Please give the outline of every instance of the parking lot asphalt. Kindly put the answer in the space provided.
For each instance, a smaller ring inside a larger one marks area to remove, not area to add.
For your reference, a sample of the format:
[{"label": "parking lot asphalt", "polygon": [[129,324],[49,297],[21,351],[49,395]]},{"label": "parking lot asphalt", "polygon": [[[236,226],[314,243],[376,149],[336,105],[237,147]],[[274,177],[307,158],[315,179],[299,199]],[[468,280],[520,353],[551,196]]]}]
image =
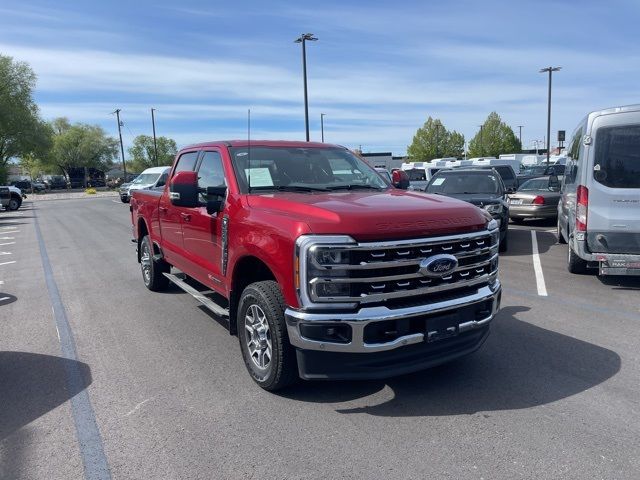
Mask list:
[{"label": "parking lot asphalt", "polygon": [[[89,471],[94,478],[156,479],[293,478],[450,478],[454,479],[575,478],[635,479],[640,477],[640,279],[570,275],[566,269],[566,246],[556,244],[555,224],[536,222],[510,227],[509,251],[500,257],[503,305],[483,349],[468,357],[434,369],[384,381],[302,383],[280,394],[266,393],[253,384],[245,370],[237,342],[189,296],[174,288],[165,293],[149,293],[142,283],[130,234],[129,206],[109,198],[25,203],[18,212],[0,212],[0,479],[81,479]],[[534,269],[533,234],[540,266]]]}]

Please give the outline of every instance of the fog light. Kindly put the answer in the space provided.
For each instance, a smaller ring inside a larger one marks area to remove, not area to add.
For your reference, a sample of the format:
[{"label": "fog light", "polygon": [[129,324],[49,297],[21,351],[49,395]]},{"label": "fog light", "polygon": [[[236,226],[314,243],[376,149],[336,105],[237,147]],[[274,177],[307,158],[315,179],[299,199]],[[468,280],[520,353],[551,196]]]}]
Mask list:
[{"label": "fog light", "polygon": [[351,326],[344,324],[331,324],[333,325],[319,324],[301,323],[299,328],[302,336],[307,339],[322,342],[341,343],[345,344],[351,342]]},{"label": "fog light", "polygon": [[337,283],[327,282],[325,283],[318,283],[315,288],[316,288],[316,295],[319,297],[346,297],[350,296],[350,285],[346,283]]}]

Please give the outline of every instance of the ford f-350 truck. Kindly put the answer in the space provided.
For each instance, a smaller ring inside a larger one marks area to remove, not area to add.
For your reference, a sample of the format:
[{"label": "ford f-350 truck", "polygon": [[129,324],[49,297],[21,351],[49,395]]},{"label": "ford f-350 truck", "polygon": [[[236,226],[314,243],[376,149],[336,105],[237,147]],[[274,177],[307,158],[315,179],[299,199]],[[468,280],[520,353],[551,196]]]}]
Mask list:
[{"label": "ford f-350 truck", "polygon": [[463,201],[396,188],[345,147],[321,143],[272,141],[231,141],[199,144],[179,151],[164,189],[133,191],[131,202],[132,231],[145,286],[155,292],[166,288],[170,280],[214,312],[238,339],[245,364],[254,381],[267,391],[280,389],[299,379],[376,379],[416,371],[477,351],[489,333],[490,324],[500,306],[501,288],[498,276],[499,231],[496,222],[480,209]]}]

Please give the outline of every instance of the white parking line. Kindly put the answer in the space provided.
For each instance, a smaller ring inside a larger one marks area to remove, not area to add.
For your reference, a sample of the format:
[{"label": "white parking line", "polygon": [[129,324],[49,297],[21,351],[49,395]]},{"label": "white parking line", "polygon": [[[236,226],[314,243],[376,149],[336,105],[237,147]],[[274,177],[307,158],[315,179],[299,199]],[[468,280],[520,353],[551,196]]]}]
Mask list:
[{"label": "white parking line", "polygon": [[0,255],[10,255],[13,253],[9,252],[6,252],[2,251],[1,253],[0,251]]},{"label": "white parking line", "polygon": [[0,243],[0,246],[3,246],[15,244],[17,242],[8,242],[4,243]]},{"label": "white parking line", "polygon": [[531,229],[532,247],[532,254],[534,270],[536,278],[537,291],[539,296],[547,296],[547,292],[542,268],[538,250],[537,236],[535,231]]},{"label": "white parking line", "polygon": [[16,238],[14,237],[0,237],[0,240],[13,240]]},{"label": "white parking line", "polygon": [[17,262],[15,261],[10,261],[8,262],[4,262],[0,263],[0,266],[4,265],[13,264]]}]

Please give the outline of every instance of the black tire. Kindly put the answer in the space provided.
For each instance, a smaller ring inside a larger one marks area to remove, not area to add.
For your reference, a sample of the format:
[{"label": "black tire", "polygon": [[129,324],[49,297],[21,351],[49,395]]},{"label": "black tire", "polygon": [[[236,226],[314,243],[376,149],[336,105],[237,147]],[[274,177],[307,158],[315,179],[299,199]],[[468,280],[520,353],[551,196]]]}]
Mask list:
[{"label": "black tire", "polygon": [[561,244],[567,244],[567,241],[563,234],[562,229],[558,218],[557,223],[557,229],[558,243]]},{"label": "black tire", "polygon": [[570,243],[567,248],[568,248],[568,258],[567,265],[569,273],[578,274],[585,274],[587,270],[587,262],[579,257],[575,253],[572,249]]},{"label": "black tire", "polygon": [[[274,281],[260,281],[247,286],[240,297],[236,320],[239,343],[245,365],[253,380],[262,388],[269,391],[274,391],[282,389],[296,382],[299,378],[295,351],[289,342],[284,315],[285,306],[283,297],[278,284]],[[260,324],[259,328],[253,328],[252,332],[245,324],[252,326]],[[272,355],[267,364],[266,357],[269,350]],[[256,346],[254,352],[250,352],[250,344]],[[264,328],[265,322],[268,329]]]},{"label": "black tire", "polygon": [[524,220],[523,218],[516,217],[512,217],[511,220],[514,224],[519,224],[517,225],[523,224]]},{"label": "black tire", "polygon": [[143,281],[146,287],[150,290],[156,292],[165,290],[168,286],[170,280],[162,274],[167,273],[170,271],[170,265],[165,262],[164,260],[154,261],[153,256],[153,247],[150,239],[148,235],[144,236],[140,245],[140,262]]},{"label": "black tire", "polygon": [[121,197],[122,204],[123,203],[129,203],[129,199],[124,197]]},{"label": "black tire", "polygon": [[508,229],[505,233],[504,238],[500,240],[499,245],[499,252],[506,252],[508,248]]},{"label": "black tire", "polygon": [[19,209],[22,203],[22,199],[17,195],[11,195],[11,197],[9,203],[6,208],[7,210],[11,211],[15,211]]}]

